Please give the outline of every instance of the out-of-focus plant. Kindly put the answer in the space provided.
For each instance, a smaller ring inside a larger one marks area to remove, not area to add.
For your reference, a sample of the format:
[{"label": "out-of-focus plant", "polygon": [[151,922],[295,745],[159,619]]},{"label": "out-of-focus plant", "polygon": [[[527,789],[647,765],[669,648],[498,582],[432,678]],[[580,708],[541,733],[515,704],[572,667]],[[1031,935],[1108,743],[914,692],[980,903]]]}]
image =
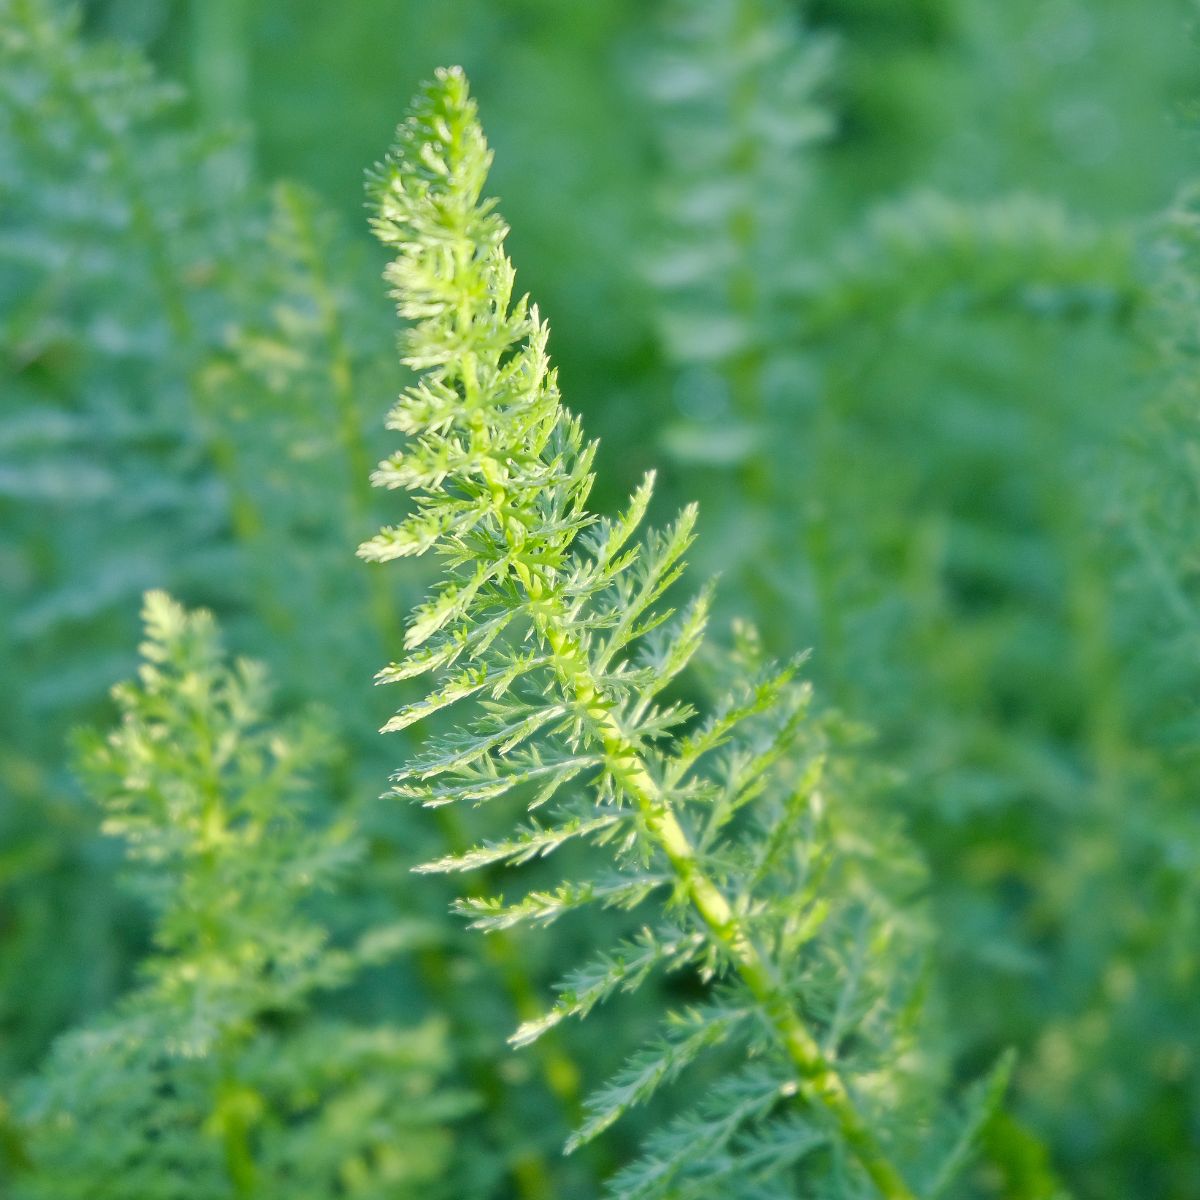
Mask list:
[{"label": "out-of-focus plant", "polygon": [[121,722],[109,736],[88,739],[81,760],[89,790],[105,813],[105,830],[124,841],[132,881],[153,912],[154,949],[140,966],[141,982],[112,1014],[60,1039],[39,1075],[25,1086],[16,1113],[26,1167],[15,1177],[15,1194],[23,1198],[117,1197],[362,1196],[454,1195],[448,1172],[453,1140],[446,1124],[471,1106],[467,1096],[443,1089],[439,1080],[450,1060],[436,1022],[415,1030],[352,1024],[320,1016],[320,996],[411,939],[413,932],[396,926],[364,931],[352,944],[338,945],[311,909],[316,897],[357,864],[363,845],[346,822],[314,822],[305,798],[333,747],[316,716],[285,724],[269,719],[265,671],[248,661],[227,662],[208,613],[187,612],[162,593],[151,592],[145,602],[146,637],[138,680],[116,689]]},{"label": "out-of-focus plant", "polygon": [[[4,404],[0,419],[0,521],[4,528],[0,597],[0,671],[21,700],[0,710],[0,766],[7,794],[0,815],[12,867],[2,880],[9,919],[0,956],[5,1070],[27,1062],[66,1019],[106,1001],[127,951],[117,940],[105,868],[88,837],[88,819],[73,800],[58,763],[65,727],[96,703],[125,668],[138,592],[154,583],[168,583],[196,595],[222,579],[236,595],[240,586],[227,535],[228,499],[212,467],[198,420],[184,419],[197,338],[192,298],[207,295],[241,197],[227,196],[222,205],[201,183],[223,143],[182,133],[170,120],[176,98],[134,53],[83,44],[54,7],[39,0],[5,0],[0,7],[0,315]],[[74,950],[47,958],[43,947],[56,943]]]},{"label": "out-of-focus plant", "polygon": [[[264,648],[289,699],[320,697],[344,746],[371,696],[368,679],[395,619],[383,580],[346,570],[345,549],[376,523],[366,468],[378,455],[361,417],[397,387],[388,321],[369,303],[369,259],[309,191],[282,183],[270,192],[240,183],[238,137],[189,126],[178,91],[160,83],[137,53],[81,39],[76,21],[51,0],[4,0],[0,10],[2,177],[0,328],[7,403],[0,419],[0,514],[5,522],[0,663],[23,697],[0,714],[0,773],[13,801],[0,812],[12,870],[0,874],[10,921],[0,945],[0,999],[7,1073],[31,1066],[53,1032],[105,1005],[137,953],[142,928],[111,886],[112,862],[55,758],[69,723],[95,711],[128,657],[130,598],[151,583],[168,585],[223,612],[232,637]],[[461,973],[451,931],[418,955],[419,983],[405,966],[392,982],[406,993],[425,991],[454,1016],[455,1048],[505,1131],[492,1141],[527,1172],[538,1159],[504,1115],[518,1106],[511,1087],[474,1051],[477,1029],[512,1020],[504,1005],[461,1004],[452,980]],[[412,888],[387,852],[368,856],[353,905],[405,904]],[[359,753],[341,753],[331,791],[342,798],[371,778],[371,740],[358,736]],[[511,955],[480,974],[484,990],[498,977],[519,1013],[532,993],[525,966]],[[377,846],[408,845],[412,824],[372,812],[367,824]],[[573,1072],[547,1049],[545,1075],[570,1108]],[[448,827],[430,851],[452,849],[465,836]],[[56,935],[74,950],[46,956]]]},{"label": "out-of-focus plant", "polygon": [[[673,11],[664,94],[660,161],[669,232],[694,210],[713,216],[681,257],[689,281],[722,278],[725,285],[688,290],[693,329],[747,328],[768,397],[766,434],[736,439],[737,360],[716,335],[662,340],[686,421],[666,444],[683,470],[728,471],[721,525],[704,550],[712,567],[742,556],[773,646],[798,622],[814,636],[816,678],[845,705],[880,728],[880,748],[908,776],[901,790],[931,864],[956,1041],[972,1057],[1014,1042],[1027,1051],[1015,1108],[1046,1144],[1014,1124],[996,1142],[997,1171],[1011,1171],[1025,1152],[1044,1159],[1049,1144],[1068,1177],[1095,1180],[1126,1170],[1130,1142],[1150,1138],[1166,1158],[1141,1157],[1125,1179],[1175,1179],[1180,1132],[1135,1134],[1140,1100],[1176,1111],[1170,1069],[1137,1061],[1135,1028],[1158,1010],[1125,999],[1128,1095],[1120,1099],[1102,1029],[1120,1030],[1101,994],[1132,976],[1127,940],[1116,928],[1130,922],[1132,828],[1117,817],[1119,798],[1144,785],[1145,763],[1122,711],[1140,684],[1121,672],[1124,604],[1104,596],[1114,560],[1094,517],[1111,507],[1090,478],[1119,438],[1141,352],[1135,330],[1149,298],[1132,227],[1090,219],[1056,201],[1027,194],[982,199],[969,180],[950,177],[965,200],[924,189],[847,214],[820,202],[839,182],[832,156],[846,152],[836,132],[823,150],[798,137],[807,108],[768,83],[786,69],[811,81],[838,5],[799,5],[822,29],[806,30],[787,5],[727,2]],[[733,146],[750,113],[777,137],[771,153],[728,157],[719,175],[690,170],[708,143]],[[1165,998],[1171,935],[1144,927],[1142,963]],[[729,264],[741,263],[769,321],[738,323],[747,299],[729,285]],[[729,55],[722,76],[701,69],[735,28],[759,57]],[[1044,24],[1063,38],[1087,38],[1090,20],[1067,4]],[[728,253],[732,218],[770,239],[751,256]],[[1057,1186],[1049,1165],[998,1186],[1040,1194]],[[826,108],[846,99],[838,68],[822,84]],[[667,316],[679,307],[673,278],[657,277]],[[836,114],[825,125],[861,138],[854,114]],[[791,223],[777,221],[783,177],[790,179]],[[1110,1087],[1112,1103],[1071,1101]],[[1044,1097],[1057,1068],[1063,1085]]]},{"label": "out-of-focus plant", "polygon": [[1075,1002],[1044,1013],[1029,1066],[1031,1111],[1065,1159],[1082,1194],[1141,1193],[1184,1197],[1199,1187],[1193,1118],[1200,1109],[1200,1067],[1193,1047],[1196,1010],[1197,857],[1200,852],[1200,822],[1195,801],[1200,733],[1197,703],[1197,518],[1196,327],[1200,286],[1195,188],[1186,188],[1145,234],[1145,273],[1151,299],[1140,325],[1144,372],[1130,395],[1130,418],[1119,440],[1092,456],[1089,499],[1095,525],[1093,553],[1103,554],[1105,586],[1102,603],[1110,629],[1111,651],[1100,663],[1090,717],[1095,749],[1088,818],[1055,861],[1055,898],[1063,911],[1064,979]]}]

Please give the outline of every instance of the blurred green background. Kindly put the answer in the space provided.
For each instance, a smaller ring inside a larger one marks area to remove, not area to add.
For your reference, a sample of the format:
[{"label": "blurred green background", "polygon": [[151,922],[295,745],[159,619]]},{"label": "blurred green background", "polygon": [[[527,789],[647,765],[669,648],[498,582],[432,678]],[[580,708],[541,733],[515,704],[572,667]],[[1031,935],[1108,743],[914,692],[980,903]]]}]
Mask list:
[{"label": "blurred green background", "polygon": [[[156,585],[217,611],[236,650],[269,660],[285,706],[321,702],[342,745],[330,802],[351,807],[370,833],[370,866],[330,902],[334,923],[402,910],[444,923],[445,893],[406,872],[435,834],[421,818],[373,801],[404,747],[373,736],[391,701],[369,686],[417,589],[371,573],[352,553],[390,507],[366,489],[366,469],[390,446],[381,419],[400,384],[392,321],[362,209],[361,171],[381,154],[415,84],[445,62],[466,67],[497,159],[493,175],[520,280],[549,317],[565,400],[602,440],[599,507],[611,507],[655,464],[670,501],[701,499],[700,569],[721,573],[724,613],[752,616],[775,654],[810,646],[819,695],[876,731],[867,753],[893,773],[892,796],[929,863],[947,1046],[967,1079],[1010,1044],[1020,1053],[1009,1118],[993,1124],[973,1195],[1188,1200],[1200,1195],[1198,698],[1195,211],[1196,12],[1183,0],[912,0],[553,3],[549,0],[358,0],[87,0],[78,31],[59,24],[54,4],[7,0],[0,7],[0,837],[0,1093],[37,1068],[54,1036],[104,1010],[128,985],[146,942],[146,915],[114,882],[121,858],[73,781],[63,746],[72,725],[110,718],[106,689],[133,669],[139,592]],[[495,1055],[513,1015],[489,968],[449,930],[466,1063]],[[372,974],[344,1004],[405,1020],[444,1006],[411,963]],[[527,1061],[504,1066],[524,1097],[494,1141],[553,1148],[565,1121]],[[637,1136],[618,1130],[601,1155],[556,1169],[555,1195],[587,1195]],[[585,1029],[567,1047],[592,1081],[622,1050]],[[554,975],[554,938],[522,949],[540,991]],[[499,1167],[476,1182],[479,1194],[507,1195]],[[158,97],[139,59],[180,90]],[[134,59],[94,48],[116,40]]]}]

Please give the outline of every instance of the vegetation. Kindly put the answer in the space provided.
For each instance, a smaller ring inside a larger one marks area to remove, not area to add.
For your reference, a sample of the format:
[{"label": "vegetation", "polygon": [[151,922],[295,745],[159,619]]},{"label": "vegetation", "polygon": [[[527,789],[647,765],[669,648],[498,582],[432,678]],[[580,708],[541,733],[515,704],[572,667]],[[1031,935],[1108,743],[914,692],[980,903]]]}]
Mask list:
[{"label": "vegetation", "polygon": [[[1194,59],[1183,0],[1148,20],[1143,5],[935,0],[901,9],[869,0],[713,0],[564,8],[547,0],[384,1],[361,13],[300,3],[0,0],[0,628],[0,1192],[18,1197],[739,1197],[1190,1198],[1199,1192],[1197,990],[1195,316],[1200,297],[1189,127]],[[461,68],[424,86],[367,190],[388,280],[407,328],[398,364],[353,177],[384,139],[400,93],[440,60],[466,64],[497,151],[495,167]],[[234,646],[271,667],[225,656],[215,620]]]},{"label": "vegetation", "polygon": [[370,930],[349,946],[334,946],[328,930],[306,913],[314,894],[353,867],[361,852],[349,828],[306,823],[302,793],[329,746],[315,719],[278,726],[267,722],[264,672],[253,662],[226,663],[208,613],[187,613],[163,593],[150,592],[145,603],[146,637],[139,681],[115,690],[121,723],[108,738],[87,741],[80,766],[105,814],[104,831],[124,839],[137,884],[155,913],[153,950],[141,963],[142,982],[113,1015],[58,1040],[47,1064],[21,1099],[28,1170],[17,1177],[17,1195],[30,1197],[328,1195],[376,1197],[426,1194],[447,1177],[451,1141],[445,1124],[467,1107],[466,1098],[437,1087],[448,1059],[441,1031],[432,1025],[413,1031],[321,1020],[311,1011],[315,992],[345,986],[354,971],[412,940],[402,927]]},{"label": "vegetation", "polygon": [[[552,1010],[519,1029],[512,1040],[526,1045],[567,1017],[586,1015],[615,993],[634,991],[655,969],[694,970],[706,984],[701,999],[667,1014],[662,1031],[587,1103],[587,1117],[568,1149],[594,1138],[710,1048],[733,1049],[733,1067],[712,1084],[707,1104],[654,1138],[650,1155],[614,1177],[612,1194],[628,1197],[696,1194],[720,1179],[781,1187],[801,1160],[796,1185],[844,1190],[852,1162],[887,1198],[916,1196],[891,1158],[887,1133],[909,1088],[904,1026],[916,1017],[903,978],[921,954],[905,939],[906,914],[883,893],[888,876],[904,874],[904,850],[850,831],[880,820],[843,794],[819,730],[808,729],[808,694],[794,683],[795,668],[756,664],[752,632],[743,628],[735,659],[713,665],[735,681],[704,716],[669,690],[703,645],[710,598],[703,590],[677,614],[657,603],[681,574],[696,517],[694,506],[666,528],[638,535],[654,488],[649,475],[619,518],[600,521],[586,508],[597,449],[562,406],[546,352],[549,329],[526,299],[513,299],[514,270],[504,251],[505,226],[483,194],[490,158],[460,71],[445,71],[418,101],[393,153],[373,178],[378,234],[398,254],[388,270],[402,316],[413,322],[405,362],[417,374],[387,422],[411,438],[373,476],[378,485],[414,493],[414,512],[360,546],[359,556],[376,563],[437,551],[447,564],[446,578],[413,613],[404,639],[409,656],[381,672],[381,683],[435,675],[430,692],[391,717],[389,732],[476,698],[476,711],[416,752],[395,776],[397,793],[433,807],[524,793],[531,820],[512,835],[424,865],[419,871],[460,871],[545,858],[572,840],[605,850],[554,888],[530,890],[520,901],[468,896],[458,907],[483,931],[550,922],[590,903],[640,913],[652,897],[665,912],[569,975]],[[919,1191],[944,1190],[952,1177],[942,1165]],[[819,1168],[806,1161],[829,1143]]]}]

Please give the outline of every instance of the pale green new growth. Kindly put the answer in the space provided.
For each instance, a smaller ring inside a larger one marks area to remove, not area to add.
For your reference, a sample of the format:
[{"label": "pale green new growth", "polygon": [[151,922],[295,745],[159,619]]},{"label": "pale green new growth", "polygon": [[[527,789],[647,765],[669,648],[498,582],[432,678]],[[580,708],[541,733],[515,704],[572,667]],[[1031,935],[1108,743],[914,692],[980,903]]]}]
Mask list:
[{"label": "pale green new growth", "polygon": [[349,956],[328,946],[324,930],[303,912],[304,899],[346,866],[355,853],[348,829],[308,830],[300,801],[312,772],[327,759],[332,748],[314,721],[275,726],[265,723],[269,695],[264,667],[249,661],[227,665],[209,613],[187,613],[162,592],[150,592],[144,606],[146,638],[137,682],[120,685],[114,693],[123,720],[111,735],[89,738],[82,764],[89,788],[105,809],[104,832],[123,838],[142,890],[161,912],[156,938],[162,956],[153,961],[150,978],[176,1001],[185,1001],[193,1011],[180,1023],[171,1044],[182,1053],[205,1054],[220,1028],[250,1020],[257,1011],[291,1011],[313,988],[343,983],[353,965]]},{"label": "pale green new growth", "polygon": [[514,271],[504,252],[505,225],[483,193],[491,158],[461,71],[448,69],[421,93],[391,155],[372,175],[376,233],[396,254],[387,274],[401,314],[412,323],[406,361],[418,375],[388,419],[409,440],[376,471],[375,483],[412,493],[412,513],[362,546],[361,556],[376,562],[437,551],[444,578],[409,620],[406,659],[380,672],[381,683],[433,674],[428,696],[402,709],[386,728],[399,728],[458,704],[457,728],[430,740],[395,778],[395,793],[430,806],[521,796],[534,816],[513,838],[421,867],[444,871],[545,857],[567,841],[593,846],[591,872],[512,901],[468,899],[460,909],[484,930],[551,921],[588,903],[644,912],[644,931],[569,976],[552,1011],[518,1030],[513,1041],[527,1044],[568,1015],[584,1015],[615,992],[632,990],[658,968],[696,971],[710,993],[703,1004],[668,1015],[662,1035],[592,1099],[574,1147],[671,1082],[695,1059],[711,1055],[725,1075],[693,1113],[650,1140],[647,1159],[616,1176],[615,1196],[707,1195],[718,1178],[748,1189],[747,1194],[859,1194],[863,1186],[892,1199],[918,1196],[946,1167],[922,1161],[934,1082],[909,1030],[905,981],[920,964],[919,925],[897,900],[907,852],[847,784],[830,744],[830,723],[809,715],[809,692],[790,667],[762,666],[747,635],[720,669],[732,682],[709,716],[702,716],[675,681],[703,644],[708,591],[675,610],[660,602],[682,571],[697,512],[690,507],[669,528],[638,534],[652,495],[649,477],[617,520],[601,520],[587,509],[596,447],[562,406],[539,311],[514,291]]},{"label": "pale green new growth", "polygon": [[442,1031],[434,1021],[417,1030],[356,1026],[314,1014],[319,992],[345,983],[362,964],[383,960],[414,934],[400,927],[370,931],[355,945],[338,947],[312,911],[313,901],[357,856],[350,828],[311,820],[303,795],[331,748],[314,721],[270,722],[265,674],[256,663],[226,661],[208,613],[188,613],[163,593],[149,593],[144,606],[146,633],[139,679],[115,690],[122,721],[108,737],[89,737],[81,763],[91,791],[104,810],[106,831],[123,839],[139,889],[154,909],[154,951],[142,966],[143,981],[114,1014],[59,1039],[44,1069],[27,1085],[18,1111],[30,1170],[15,1183],[18,1200],[213,1200],[286,1195],[294,1200],[328,1200],[333,1195],[380,1200],[423,1194],[445,1173],[450,1141],[446,1123],[472,1105],[467,1097],[438,1087],[448,1059]]}]

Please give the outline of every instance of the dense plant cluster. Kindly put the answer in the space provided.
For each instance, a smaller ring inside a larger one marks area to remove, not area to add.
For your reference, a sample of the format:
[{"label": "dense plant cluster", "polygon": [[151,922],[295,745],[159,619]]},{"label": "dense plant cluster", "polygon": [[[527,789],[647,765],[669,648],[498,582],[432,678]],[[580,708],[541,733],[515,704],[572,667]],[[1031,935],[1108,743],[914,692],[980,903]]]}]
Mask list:
[{"label": "dense plant cluster", "polygon": [[[1200,1192],[1197,749],[1196,315],[1200,308],[1188,4],[1021,0],[708,0],[562,7],[553,0],[386,0],[361,11],[280,1],[0,1],[0,792],[0,1193],[22,1200],[97,1197],[746,1197],[1186,1200]],[[461,68],[438,71],[369,178],[368,203],[405,330],[399,363],[370,245],[352,225],[355,173],[383,141],[400,93],[440,60],[466,63],[497,152],[494,164]]]}]

